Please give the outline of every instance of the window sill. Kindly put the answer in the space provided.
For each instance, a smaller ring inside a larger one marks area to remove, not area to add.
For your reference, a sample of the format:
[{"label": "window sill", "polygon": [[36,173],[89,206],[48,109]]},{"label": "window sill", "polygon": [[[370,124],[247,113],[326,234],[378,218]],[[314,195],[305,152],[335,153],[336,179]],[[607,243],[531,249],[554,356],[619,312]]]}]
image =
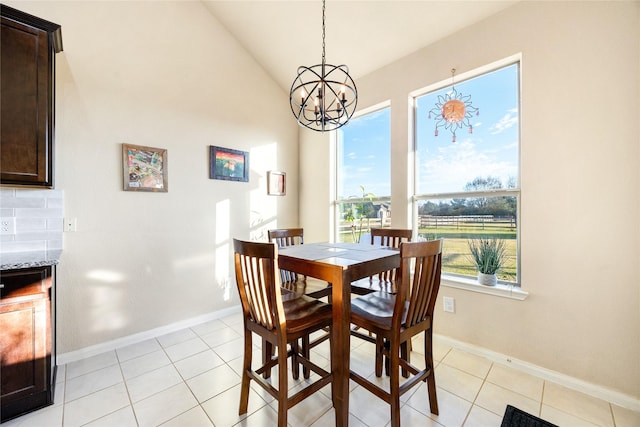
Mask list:
[{"label": "window sill", "polygon": [[497,296],[507,298],[519,300],[525,300],[529,294],[521,289],[522,288],[509,284],[499,283],[495,286],[487,286],[479,284],[475,279],[446,275],[442,275],[441,280],[441,285],[448,287]]}]

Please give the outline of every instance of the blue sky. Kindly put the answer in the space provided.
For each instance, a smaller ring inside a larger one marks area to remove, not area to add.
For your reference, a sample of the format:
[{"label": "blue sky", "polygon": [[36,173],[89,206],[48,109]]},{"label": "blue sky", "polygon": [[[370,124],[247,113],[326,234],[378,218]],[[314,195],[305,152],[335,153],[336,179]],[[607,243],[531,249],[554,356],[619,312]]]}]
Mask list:
[{"label": "blue sky", "polygon": [[[341,130],[338,134],[343,143],[343,164],[338,166],[342,180],[343,188],[338,187],[338,197],[363,196],[360,186],[364,186],[367,193],[372,193],[378,196],[390,196],[390,114],[391,110],[389,106],[381,110],[353,119],[346,125]],[[340,143],[337,150],[340,150]]]},{"label": "blue sky", "polygon": [[[516,64],[454,85],[459,94],[471,96],[471,105],[479,109],[480,114],[469,119],[474,128],[471,135],[465,127],[456,131],[457,141],[453,143],[451,132],[440,126],[438,137],[434,136],[436,121],[427,117],[438,101],[438,95],[444,96],[451,91],[451,86],[417,98],[416,116],[417,160],[417,181],[416,190],[418,194],[462,191],[466,183],[477,177],[485,177],[489,175],[500,178],[505,184],[509,178],[517,179],[519,135],[518,130],[518,68]],[[360,185],[377,196],[390,196],[390,107],[381,110],[352,120],[341,129],[344,164],[338,166],[343,178],[343,188],[338,190],[338,197],[361,196]]]}]

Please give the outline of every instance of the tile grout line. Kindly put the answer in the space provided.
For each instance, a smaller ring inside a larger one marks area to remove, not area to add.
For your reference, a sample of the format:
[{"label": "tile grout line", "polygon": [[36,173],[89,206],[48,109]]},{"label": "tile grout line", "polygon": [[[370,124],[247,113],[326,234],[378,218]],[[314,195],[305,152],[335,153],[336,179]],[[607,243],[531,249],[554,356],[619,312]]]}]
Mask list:
[{"label": "tile grout line", "polygon": [[545,393],[547,382],[546,380],[543,380],[542,391],[540,400],[539,411],[539,417],[542,417],[542,411]]},{"label": "tile grout line", "polygon": [[[200,402],[199,401],[189,386],[186,379],[184,377],[180,371],[175,365],[174,361],[170,359],[175,368],[185,384],[195,399],[198,404],[198,406],[204,413],[207,418],[211,423],[213,427],[215,427],[215,423],[214,422],[211,418],[206,410],[202,407],[202,403]],[[212,348],[203,340],[202,336],[190,327],[189,330],[191,330],[198,338],[204,342],[211,351],[219,357]],[[221,357],[220,359],[224,361]],[[198,354],[200,353],[195,353]],[[211,368],[214,369],[216,368]],[[204,371],[207,372],[209,371]]]},{"label": "tile grout line", "polygon": [[61,404],[62,404],[62,416],[61,423],[63,427],[64,425],[65,416],[66,408],[66,395],[67,389],[68,369],[68,365],[65,365],[64,389],[63,396]]},{"label": "tile grout line", "polygon": [[[127,393],[127,396],[129,400],[129,404],[135,420],[137,426],[141,425],[140,424],[135,410],[127,382],[122,369],[122,364],[117,349],[114,350],[118,364],[118,366],[120,371],[125,389]],[[155,338],[153,339],[157,342]],[[105,416],[101,417],[102,418]]]}]

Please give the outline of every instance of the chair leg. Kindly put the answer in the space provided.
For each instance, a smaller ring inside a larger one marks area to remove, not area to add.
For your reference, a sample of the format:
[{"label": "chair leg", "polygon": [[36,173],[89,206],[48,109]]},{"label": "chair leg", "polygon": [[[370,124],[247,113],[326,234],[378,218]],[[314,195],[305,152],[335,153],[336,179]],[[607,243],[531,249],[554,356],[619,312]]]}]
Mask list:
[{"label": "chair leg", "polygon": [[[306,335],[302,337],[302,344],[301,353],[305,358],[310,359],[310,335]],[[305,379],[309,379],[310,375],[310,370],[307,366],[303,366],[303,378]]]},{"label": "chair leg", "polygon": [[[262,340],[262,365],[266,364],[274,355],[274,349],[272,343],[268,342],[264,337]],[[270,378],[271,374],[271,369],[267,369],[263,374],[263,378],[266,379]]]},{"label": "chair leg", "polygon": [[376,377],[381,377],[382,375],[383,356],[384,346],[384,338],[377,336],[376,339],[375,365],[375,373]]},{"label": "chair leg", "polygon": [[298,359],[300,351],[300,347],[297,340],[296,340],[291,343],[292,355],[291,359],[292,369],[292,377],[295,381],[299,379],[300,367],[300,363]]},{"label": "chair leg", "polygon": [[[401,344],[400,348],[401,356],[400,354],[401,359],[406,360],[404,361],[410,362],[410,354],[408,348],[408,341],[406,341]],[[403,367],[402,370],[402,375],[405,379],[409,377],[409,373],[407,369]]]},{"label": "chair leg", "polygon": [[437,398],[436,386],[435,379],[435,370],[433,362],[432,341],[432,330],[430,329],[427,331],[425,331],[425,361],[426,369],[430,369],[430,373],[427,379],[427,383],[428,393],[430,405],[430,412],[438,416],[439,412]]},{"label": "chair leg", "polygon": [[400,368],[399,357],[399,353],[400,349],[398,344],[390,344],[389,355],[387,359],[391,371],[389,372],[390,380],[391,402],[390,400],[391,412],[391,427],[400,427],[400,394],[399,390],[400,376],[399,372]]},{"label": "chair leg", "polygon": [[247,414],[248,405],[250,378],[247,372],[251,369],[252,357],[252,332],[245,330],[244,351],[243,364],[241,388],[241,392],[239,408],[239,415]]},{"label": "chair leg", "polygon": [[278,346],[278,417],[278,427],[287,427],[288,394],[288,380],[287,357],[287,347],[286,343],[281,343]]},{"label": "chair leg", "polygon": [[385,368],[385,372],[386,376],[390,376],[390,343],[389,341],[385,341],[384,346],[386,351],[385,352],[384,364]]}]

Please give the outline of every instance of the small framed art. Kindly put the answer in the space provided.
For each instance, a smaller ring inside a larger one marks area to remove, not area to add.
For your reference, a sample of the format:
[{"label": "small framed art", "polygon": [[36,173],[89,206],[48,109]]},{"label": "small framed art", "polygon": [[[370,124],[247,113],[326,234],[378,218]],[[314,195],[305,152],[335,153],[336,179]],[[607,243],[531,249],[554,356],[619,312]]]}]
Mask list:
[{"label": "small framed art", "polygon": [[214,179],[249,182],[249,152],[225,148],[214,146],[210,146],[210,179]]},{"label": "small framed art", "polygon": [[267,171],[267,194],[270,195],[282,196],[286,194],[286,173],[278,171]]},{"label": "small framed art", "polygon": [[168,157],[166,149],[155,148],[128,144],[122,144],[123,174],[123,187],[124,191],[168,192]]}]

